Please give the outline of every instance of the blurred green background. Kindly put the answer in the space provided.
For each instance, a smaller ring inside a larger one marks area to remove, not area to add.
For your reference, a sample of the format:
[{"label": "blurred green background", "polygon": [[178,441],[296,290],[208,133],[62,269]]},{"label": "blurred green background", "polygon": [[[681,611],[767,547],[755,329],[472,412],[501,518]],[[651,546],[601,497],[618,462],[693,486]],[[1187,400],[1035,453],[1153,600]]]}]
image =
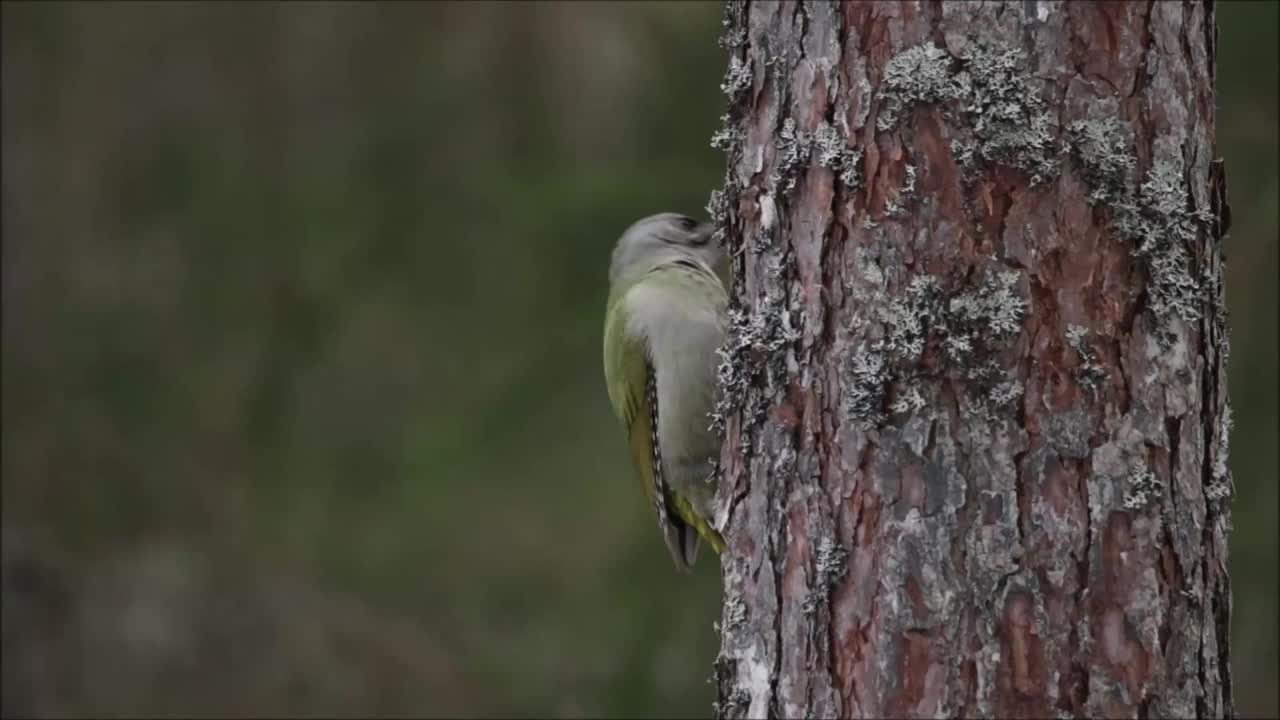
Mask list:
[{"label": "blurred green background", "polygon": [[[608,255],[619,232],[637,216],[668,209],[698,214],[723,173],[723,155],[707,144],[722,111],[721,3],[25,4],[3,3],[3,382],[4,702],[6,714],[626,716],[708,716],[720,577],[705,552],[695,578],[675,575],[628,468],[624,446],[608,407],[598,358]],[[1234,659],[1238,707],[1247,714],[1277,716],[1277,598],[1277,3],[1220,3],[1219,144],[1227,161],[1235,223],[1228,249],[1235,410]]]}]

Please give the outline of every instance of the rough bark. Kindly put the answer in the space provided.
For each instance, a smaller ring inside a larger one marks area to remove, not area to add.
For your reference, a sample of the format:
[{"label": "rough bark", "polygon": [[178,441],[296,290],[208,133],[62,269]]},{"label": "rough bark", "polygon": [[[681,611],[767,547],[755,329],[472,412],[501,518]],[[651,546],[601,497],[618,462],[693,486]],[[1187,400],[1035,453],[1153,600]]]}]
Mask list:
[{"label": "rough bark", "polygon": [[726,181],[709,204],[734,254],[733,322],[720,371],[724,442],[720,524],[727,532],[717,711],[720,717],[1219,717],[1232,715],[1229,659],[1227,343],[1220,244],[1227,226],[1224,172],[1214,157],[1214,15],[1202,2],[770,2],[729,3],[725,20],[727,116],[713,143],[728,152]]}]

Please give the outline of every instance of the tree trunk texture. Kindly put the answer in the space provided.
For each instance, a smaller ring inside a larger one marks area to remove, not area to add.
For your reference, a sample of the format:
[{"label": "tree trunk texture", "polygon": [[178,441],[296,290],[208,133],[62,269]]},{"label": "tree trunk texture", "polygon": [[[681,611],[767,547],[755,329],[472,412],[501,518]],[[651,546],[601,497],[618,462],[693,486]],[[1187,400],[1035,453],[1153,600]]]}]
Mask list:
[{"label": "tree trunk texture", "polygon": [[725,433],[718,523],[727,535],[716,713],[721,717],[1220,717],[1232,715],[1228,636],[1230,606],[1227,340],[1220,245],[1228,224],[1224,170],[1214,156],[1215,21],[1212,4],[1197,2],[729,2],[725,19],[727,116],[712,142],[727,152],[726,180],[709,205],[734,256],[730,333],[724,349],[716,420]]}]

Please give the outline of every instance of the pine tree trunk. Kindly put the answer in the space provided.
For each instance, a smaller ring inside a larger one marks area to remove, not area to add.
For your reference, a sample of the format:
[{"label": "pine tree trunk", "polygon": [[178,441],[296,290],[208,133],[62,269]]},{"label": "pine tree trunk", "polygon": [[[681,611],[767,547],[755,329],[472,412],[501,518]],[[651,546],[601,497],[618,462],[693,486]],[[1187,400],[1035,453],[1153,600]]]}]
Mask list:
[{"label": "pine tree trunk", "polygon": [[1227,342],[1220,245],[1228,220],[1222,164],[1214,161],[1214,19],[1212,3],[1190,2],[1027,2],[730,2],[726,15],[728,116],[712,142],[728,151],[727,178],[710,203],[734,254],[731,331],[722,362],[719,420],[725,432],[720,523],[727,533],[717,712],[720,717],[1219,717],[1232,715],[1229,659]]}]

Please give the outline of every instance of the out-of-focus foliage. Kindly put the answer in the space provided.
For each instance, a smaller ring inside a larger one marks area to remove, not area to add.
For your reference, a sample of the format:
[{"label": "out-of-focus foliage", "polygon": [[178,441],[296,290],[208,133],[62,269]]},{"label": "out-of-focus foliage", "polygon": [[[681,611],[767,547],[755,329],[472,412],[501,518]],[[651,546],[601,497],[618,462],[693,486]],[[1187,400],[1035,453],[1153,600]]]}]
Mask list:
[{"label": "out-of-focus foliage", "polygon": [[[695,577],[676,576],[627,466],[624,444],[607,406],[599,361],[607,258],[617,234],[636,216],[667,209],[699,214],[724,165],[708,141],[722,111],[719,3],[5,4],[3,8],[3,354],[4,708],[45,714],[683,716],[709,713],[719,597],[715,558],[704,552]],[[1276,3],[1220,4],[1219,142],[1228,161],[1235,225],[1228,249],[1236,413],[1235,656],[1238,704],[1248,713],[1276,714],[1276,210]]]},{"label": "out-of-focus foliage", "polygon": [[1280,688],[1275,681],[1280,669],[1280,624],[1277,620],[1280,597],[1278,510],[1280,503],[1280,397],[1276,320],[1280,305],[1280,57],[1280,2],[1224,2],[1216,4],[1219,18],[1217,94],[1217,134],[1220,153],[1226,160],[1233,225],[1226,243],[1228,305],[1231,329],[1230,386],[1235,422],[1231,445],[1231,463],[1236,482],[1231,549],[1233,604],[1232,651],[1237,709],[1246,717],[1280,717]]}]

